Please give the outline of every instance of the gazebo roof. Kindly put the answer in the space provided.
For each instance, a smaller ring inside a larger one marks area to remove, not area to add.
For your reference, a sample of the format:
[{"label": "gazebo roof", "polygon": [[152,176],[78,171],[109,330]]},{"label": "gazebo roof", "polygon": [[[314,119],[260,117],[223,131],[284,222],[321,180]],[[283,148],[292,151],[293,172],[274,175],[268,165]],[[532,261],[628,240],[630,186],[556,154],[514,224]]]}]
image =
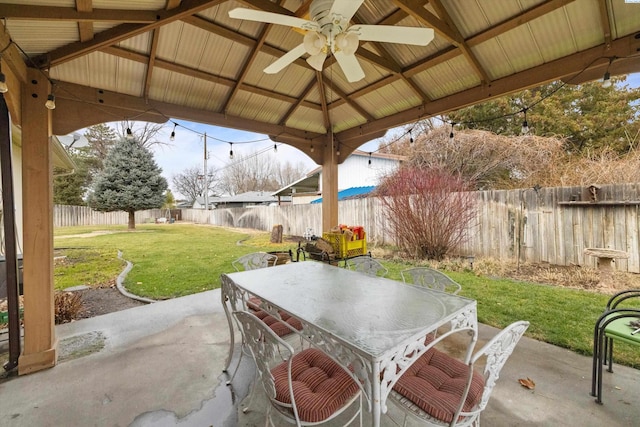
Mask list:
[{"label": "gazebo roof", "polygon": [[602,77],[607,70],[613,75],[640,70],[640,4],[618,0],[525,0],[520,1],[366,0],[357,11],[351,23],[433,27],[436,38],[426,46],[361,41],[356,54],[366,76],[360,81],[349,83],[331,54],[320,73],[306,63],[307,53],[276,74],[265,74],[262,69],[302,42],[303,34],[285,26],[259,23],[229,18],[230,9],[245,7],[293,16],[306,17],[311,1],[295,0],[274,1],[262,0],[229,1],[195,0],[23,0],[15,4],[1,3],[0,8],[6,27],[1,46],[8,46],[9,38],[30,58],[26,61],[48,72],[52,80],[58,107],[54,112],[53,133],[65,134],[95,122],[129,119],[162,122],[181,119],[267,134],[276,141],[292,144],[321,164],[328,134],[342,148],[340,161],[365,142],[380,136],[388,129],[557,79],[579,82]]}]

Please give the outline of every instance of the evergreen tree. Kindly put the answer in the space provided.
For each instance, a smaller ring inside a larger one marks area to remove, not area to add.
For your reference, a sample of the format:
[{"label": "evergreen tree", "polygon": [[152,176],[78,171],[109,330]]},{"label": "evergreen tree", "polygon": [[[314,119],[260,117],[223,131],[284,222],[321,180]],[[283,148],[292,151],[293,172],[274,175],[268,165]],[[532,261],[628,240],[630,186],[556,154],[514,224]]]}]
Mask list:
[{"label": "evergreen tree", "polygon": [[156,163],[151,152],[134,141],[121,139],[109,152],[104,161],[103,170],[94,178],[93,191],[89,199],[89,204],[97,210],[106,212],[123,210],[129,213],[128,226],[130,230],[135,229],[135,212],[141,210],[159,208],[165,203],[165,192],[168,187],[166,179],[161,176],[161,170]]}]

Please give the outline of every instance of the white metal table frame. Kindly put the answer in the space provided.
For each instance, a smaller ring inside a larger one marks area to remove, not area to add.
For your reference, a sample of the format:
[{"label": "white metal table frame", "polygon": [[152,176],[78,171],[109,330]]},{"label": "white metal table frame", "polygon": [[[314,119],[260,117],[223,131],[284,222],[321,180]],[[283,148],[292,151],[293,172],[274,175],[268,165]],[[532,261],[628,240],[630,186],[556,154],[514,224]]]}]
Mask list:
[{"label": "white metal table frame", "polygon": [[223,301],[228,300],[233,310],[246,309],[246,302],[250,296],[258,296],[262,302],[262,308],[277,317],[279,309],[300,319],[304,327],[302,333],[305,339],[325,352],[344,367],[359,384],[368,403],[374,427],[379,427],[381,415],[387,412],[386,400],[396,381],[432,344],[425,344],[425,338],[442,326],[449,324],[452,330],[470,328],[477,332],[477,314],[476,301],[455,295],[407,285],[398,281],[370,276],[322,263],[307,261],[287,264],[263,269],[221,275]]}]

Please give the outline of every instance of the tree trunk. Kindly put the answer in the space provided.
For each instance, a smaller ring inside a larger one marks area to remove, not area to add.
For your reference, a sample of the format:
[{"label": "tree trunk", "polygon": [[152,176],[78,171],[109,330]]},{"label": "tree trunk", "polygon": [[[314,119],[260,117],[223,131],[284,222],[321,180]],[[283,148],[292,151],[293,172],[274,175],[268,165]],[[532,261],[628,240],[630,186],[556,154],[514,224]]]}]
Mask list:
[{"label": "tree trunk", "polygon": [[130,211],[128,212],[129,216],[128,225],[128,230],[135,230],[135,211]]}]

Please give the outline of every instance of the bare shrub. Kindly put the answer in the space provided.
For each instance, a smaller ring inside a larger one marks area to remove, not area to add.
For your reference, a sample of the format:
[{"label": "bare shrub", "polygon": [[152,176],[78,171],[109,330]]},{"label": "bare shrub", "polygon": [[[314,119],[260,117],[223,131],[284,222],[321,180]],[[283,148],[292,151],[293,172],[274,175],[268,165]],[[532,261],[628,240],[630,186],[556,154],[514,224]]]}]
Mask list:
[{"label": "bare shrub", "polygon": [[468,192],[469,184],[464,179],[439,169],[426,170],[413,167],[405,167],[384,179],[377,192],[380,197],[387,218],[399,248],[414,258],[441,259],[456,248],[468,238],[466,232],[468,224],[475,215],[475,198]]},{"label": "bare shrub", "polygon": [[83,310],[82,300],[80,294],[71,292],[55,292],[54,298],[55,324],[67,323],[77,318]]}]

